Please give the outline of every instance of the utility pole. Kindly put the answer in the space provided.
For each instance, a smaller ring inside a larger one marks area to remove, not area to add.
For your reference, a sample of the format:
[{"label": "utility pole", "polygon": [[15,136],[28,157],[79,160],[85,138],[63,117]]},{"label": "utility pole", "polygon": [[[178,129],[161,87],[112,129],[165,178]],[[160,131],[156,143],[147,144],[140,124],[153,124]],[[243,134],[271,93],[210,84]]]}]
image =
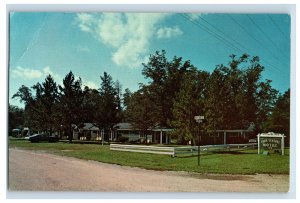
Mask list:
[{"label": "utility pole", "polygon": [[104,129],[101,129],[101,137],[102,147],[104,144]]},{"label": "utility pole", "polygon": [[195,121],[198,123],[198,166],[200,166],[200,136],[201,138],[200,133],[200,125],[202,122],[204,118],[204,116],[194,116]]}]

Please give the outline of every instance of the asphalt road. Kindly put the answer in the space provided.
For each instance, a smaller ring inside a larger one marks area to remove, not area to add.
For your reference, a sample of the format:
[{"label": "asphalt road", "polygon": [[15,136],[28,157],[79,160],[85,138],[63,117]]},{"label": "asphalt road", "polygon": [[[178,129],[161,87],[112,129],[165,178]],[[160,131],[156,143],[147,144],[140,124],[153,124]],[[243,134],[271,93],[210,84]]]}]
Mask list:
[{"label": "asphalt road", "polygon": [[9,185],[8,191],[78,191],[101,192],[287,192],[289,189],[289,175],[270,175],[266,174],[248,175],[227,175],[199,174],[183,172],[159,171],[155,171],[143,169],[89,161],[72,158],[53,155],[38,151],[33,151],[14,149],[9,149],[9,173],[8,177]]}]

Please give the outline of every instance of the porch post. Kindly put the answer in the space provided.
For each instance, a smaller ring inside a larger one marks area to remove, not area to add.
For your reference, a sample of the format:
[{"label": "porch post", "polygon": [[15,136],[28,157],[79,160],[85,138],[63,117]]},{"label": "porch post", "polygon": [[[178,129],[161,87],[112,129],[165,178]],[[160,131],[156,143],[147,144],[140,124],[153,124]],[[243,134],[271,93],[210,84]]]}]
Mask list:
[{"label": "porch post", "polygon": [[162,130],[161,128],[160,135],[160,144],[162,144],[162,138],[163,132],[162,134]]},{"label": "porch post", "polygon": [[226,145],[226,131],[224,131],[224,145]]}]

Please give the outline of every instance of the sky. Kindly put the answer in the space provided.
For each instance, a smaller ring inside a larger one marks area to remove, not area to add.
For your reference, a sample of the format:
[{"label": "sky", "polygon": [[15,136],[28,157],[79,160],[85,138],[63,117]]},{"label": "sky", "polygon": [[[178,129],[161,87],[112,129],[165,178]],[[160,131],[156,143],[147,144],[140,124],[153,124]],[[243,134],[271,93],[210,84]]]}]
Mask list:
[{"label": "sky", "polygon": [[290,16],[285,14],[220,14],[198,13],[79,13],[54,12],[10,12],[9,41],[9,103],[22,107],[18,99],[11,99],[12,95],[23,85],[31,87],[38,82],[42,83],[47,75],[51,74],[57,84],[62,84],[63,77],[71,70],[76,77],[81,77],[83,86],[99,89],[101,83],[100,76],[105,72],[111,75],[114,81],[118,80],[121,84],[123,90],[128,88],[132,91],[136,91],[141,83],[148,83],[142,74],[142,63],[146,63],[150,55],[158,51],[165,50],[170,61],[175,55],[189,61],[199,69],[212,72],[218,63],[227,65],[230,60],[229,56],[233,54],[240,56],[244,53],[254,56],[259,56],[261,63],[265,68],[261,80],[270,79],[273,87],[283,93],[290,87]]}]

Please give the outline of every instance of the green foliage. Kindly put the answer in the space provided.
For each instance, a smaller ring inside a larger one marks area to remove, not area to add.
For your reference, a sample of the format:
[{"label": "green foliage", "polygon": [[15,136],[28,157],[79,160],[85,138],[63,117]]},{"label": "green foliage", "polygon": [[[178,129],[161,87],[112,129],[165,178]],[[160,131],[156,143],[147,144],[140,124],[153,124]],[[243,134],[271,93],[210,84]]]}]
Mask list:
[{"label": "green foliage", "polygon": [[208,90],[207,98],[205,103],[207,123],[206,128],[211,130],[212,129],[247,129],[252,122],[256,127],[256,131],[264,131],[265,127],[264,126],[276,100],[278,91],[272,88],[270,80],[261,81],[261,74],[264,68],[259,63],[259,57],[254,57],[250,59],[249,55],[245,54],[238,59],[233,55],[228,67],[221,65],[217,66],[215,70],[213,71],[207,84]]},{"label": "green foliage", "polygon": [[[98,112],[96,115],[95,123],[101,128],[105,129],[103,130],[108,130],[112,128],[114,124],[118,123],[121,119],[120,116],[121,106],[120,101],[121,87],[119,83],[119,82],[114,83],[111,76],[105,72],[104,72],[103,76],[100,76],[101,82],[100,88],[99,91],[99,102],[97,107],[96,108]],[[115,86],[117,83],[117,87]]]},{"label": "green foliage", "polygon": [[127,106],[125,115],[127,120],[128,121],[132,123],[135,128],[140,129],[145,133],[146,133],[147,129],[152,128],[156,125],[157,122],[160,115],[158,114],[159,110],[155,103],[156,102],[155,98],[151,97],[152,96],[150,91],[148,87],[142,87],[141,89],[134,93],[128,98],[127,99]]},{"label": "green foliage", "polygon": [[57,114],[56,107],[58,100],[58,89],[56,83],[51,76],[52,75],[48,75],[45,80],[46,81],[42,83],[41,89],[40,87],[41,92],[39,92],[40,96],[36,96],[41,102],[42,113],[40,114],[44,116],[44,121],[45,121],[42,125],[44,128],[50,131],[50,135],[52,135],[52,133],[54,126],[57,126]]},{"label": "green foliage", "polygon": [[68,131],[68,135],[70,142],[71,142],[73,138],[72,131],[72,124],[78,125],[83,122],[82,121],[82,116],[83,92],[81,87],[82,83],[80,78],[76,80],[71,70],[65,77],[63,80],[63,86],[59,86],[60,93],[59,104],[61,123],[64,128]]},{"label": "green foliage", "polygon": [[95,122],[97,117],[99,116],[98,113],[98,108],[100,99],[100,95],[98,90],[92,89],[86,86],[84,89],[83,94],[83,110],[82,115],[83,119],[82,119],[84,122],[93,123]]},{"label": "green foliage", "polygon": [[290,123],[290,89],[288,89],[284,94],[279,96],[272,111],[270,117],[269,115],[268,121],[266,125],[267,130],[271,132],[275,132],[282,133],[286,136],[285,140],[285,144],[289,145],[290,133],[290,127],[289,129]]},{"label": "green foliage", "polygon": [[[30,126],[32,130],[34,130],[38,127],[40,122],[42,122],[42,117],[40,117],[40,109],[39,107],[40,101],[36,100],[32,94],[32,90],[28,87],[23,85],[18,89],[18,92],[13,95],[12,98],[19,98],[20,102],[21,102],[25,103],[24,114],[24,121],[23,125],[26,126]],[[38,84],[34,86],[34,88],[36,91],[36,95],[40,96],[40,84]]]},{"label": "green foliage", "polygon": [[32,130],[40,130],[47,131],[49,130],[51,135],[52,130],[56,123],[54,113],[55,115],[54,105],[55,107],[58,97],[57,86],[53,79],[52,79],[51,75],[48,75],[45,80],[42,84],[38,83],[32,86],[32,89],[35,90],[35,95],[33,96],[30,89],[24,85],[20,87],[17,93],[13,95],[12,99],[13,98],[19,97],[21,102],[25,102],[25,113],[24,111],[25,121],[23,125],[30,126]]},{"label": "green foliage", "polygon": [[173,101],[177,93],[181,86],[182,81],[186,72],[195,71],[195,67],[189,63],[190,61],[183,61],[181,57],[175,57],[170,61],[165,57],[166,53],[163,49],[161,52],[156,51],[154,55],[150,55],[149,60],[147,64],[143,64],[143,68],[142,73],[145,77],[151,80],[148,86],[151,96],[152,100],[154,100],[157,111],[156,114],[157,115],[156,120],[157,124],[162,127],[168,127],[170,120],[173,120],[173,114],[172,109],[173,105]]},{"label": "green foliage", "polygon": [[20,102],[24,102],[25,104],[29,104],[32,100],[32,98],[33,100],[31,91],[27,86],[23,85],[18,89],[18,92],[13,95],[12,98],[12,99],[20,97],[19,98]]},{"label": "green foliage", "polygon": [[209,76],[208,72],[201,72],[195,71],[186,73],[184,77],[181,85],[180,90],[176,96],[173,101],[173,112],[174,119],[170,122],[175,131],[172,133],[179,138],[179,143],[186,144],[190,140],[192,140],[194,145],[196,140],[195,136],[197,131],[198,126],[194,119],[194,116],[199,115],[204,115],[205,91],[205,84]]},{"label": "green foliage", "polygon": [[8,129],[9,133],[10,133],[12,129],[17,128],[22,128],[22,127],[24,123],[24,109],[17,107],[18,106],[9,105],[8,114],[9,114],[8,117],[9,121],[8,122]]},{"label": "green foliage", "polygon": [[[140,84],[140,89],[135,92],[126,89],[123,95],[121,85],[118,81],[113,81],[112,77],[106,72],[100,77],[101,82],[98,90],[88,88],[82,89],[81,79],[76,80],[71,70],[63,80],[63,85],[58,87],[50,75],[46,77],[45,82],[36,84],[30,88],[23,85],[12,98],[18,98],[25,103],[23,124],[35,130],[47,130],[51,133],[52,129],[68,131],[68,135],[72,135],[72,124],[79,126],[86,122],[90,122],[107,131],[120,121],[131,122],[135,128],[142,130],[145,134],[148,129],[156,127],[174,128],[173,135],[182,143],[186,143],[191,140],[196,143],[197,126],[193,116],[200,115],[205,115],[205,122],[201,125],[206,132],[216,130],[247,129],[251,126],[255,126],[252,133],[271,131],[282,132],[289,136],[289,92],[278,97],[278,91],[272,88],[271,80],[262,80],[262,75],[264,68],[260,63],[259,57],[245,54],[239,57],[231,54],[229,64],[220,64],[210,73],[201,70],[193,66],[189,60],[185,61],[180,57],[174,56],[170,61],[166,56],[166,52],[162,50],[150,55],[148,62],[143,64],[142,73],[149,82],[148,84]],[[13,123],[12,118],[9,123]]]}]

